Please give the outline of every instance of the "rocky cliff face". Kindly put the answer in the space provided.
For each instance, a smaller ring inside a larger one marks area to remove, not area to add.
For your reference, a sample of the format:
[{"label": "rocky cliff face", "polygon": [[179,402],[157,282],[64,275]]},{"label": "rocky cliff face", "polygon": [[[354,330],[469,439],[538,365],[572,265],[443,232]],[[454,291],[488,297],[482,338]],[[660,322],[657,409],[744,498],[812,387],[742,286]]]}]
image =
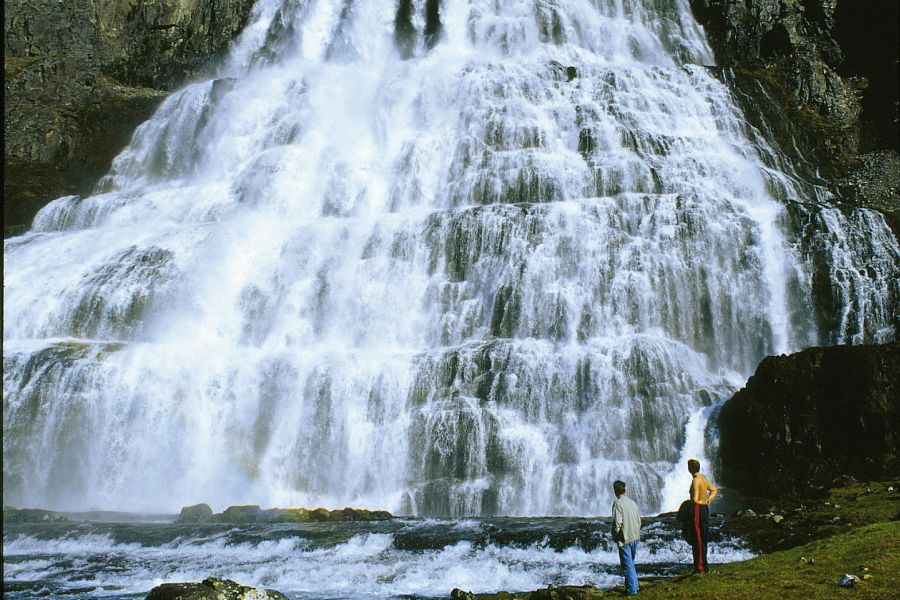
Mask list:
[{"label": "rocky cliff face", "polygon": [[[206,69],[244,24],[254,0],[83,0],[75,3],[52,0],[10,0],[5,3],[5,146],[4,219],[7,234],[23,230],[40,207],[55,196],[87,192],[106,170],[113,156],[126,144],[135,126],[148,117],[167,92]],[[732,78],[750,120],[765,120],[785,151],[811,166],[809,175],[824,174],[846,200],[882,209],[900,231],[900,170],[898,122],[897,24],[899,5],[893,0],[690,0],[714,47],[719,63],[733,69]]]},{"label": "rocky cliff face", "polygon": [[796,354],[766,357],[743,389],[725,404],[720,413],[720,474],[722,483],[750,495],[774,498],[805,494],[812,488],[827,485],[842,475],[850,475],[860,480],[895,477],[900,471],[897,455],[900,442],[900,342],[877,346],[840,346],[808,349]]},{"label": "rocky cliff face", "polygon": [[898,23],[900,4],[893,0],[854,2],[847,0],[690,0],[695,14],[705,29],[720,64],[728,69],[727,78],[750,120],[761,130],[773,135],[773,142],[800,165],[806,165],[808,178],[822,176],[844,201],[876,208],[887,214],[897,230],[900,223],[900,163],[897,152],[900,136],[898,129]]},{"label": "rocky cliff face", "polygon": [[41,206],[59,195],[86,193],[109,166],[111,159],[124,147],[135,127],[148,117],[169,91],[208,68],[245,24],[254,0],[81,0],[73,3],[54,0],[9,0],[4,3],[5,63],[5,144],[4,213],[5,235],[22,230]]}]

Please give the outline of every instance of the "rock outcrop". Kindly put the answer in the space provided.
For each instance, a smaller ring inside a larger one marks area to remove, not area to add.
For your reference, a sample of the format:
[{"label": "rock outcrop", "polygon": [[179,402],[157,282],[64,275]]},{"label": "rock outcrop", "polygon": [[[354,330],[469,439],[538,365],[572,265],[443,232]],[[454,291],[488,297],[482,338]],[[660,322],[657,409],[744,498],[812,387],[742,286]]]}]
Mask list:
[{"label": "rock outcrop", "polygon": [[348,508],[333,510],[329,510],[322,508],[311,510],[303,508],[274,508],[262,510],[258,505],[243,505],[229,506],[221,513],[214,514],[207,504],[199,504],[182,508],[177,523],[204,523],[208,522],[241,524],[254,523],[295,522],[377,521],[390,519],[394,516],[386,511]]},{"label": "rock outcrop", "polygon": [[65,516],[57,512],[41,509],[17,509],[13,507],[3,507],[3,523],[62,523],[70,521]]},{"label": "rock outcrop", "polygon": [[761,130],[777,137],[773,141],[797,163],[809,168],[808,176],[823,175],[843,200],[879,209],[896,222],[900,215],[900,188],[891,169],[871,169],[871,164],[896,164],[900,138],[898,127],[898,23],[900,5],[891,0],[874,0],[862,3],[833,0],[690,0],[695,14],[705,29],[719,64],[732,71],[729,80],[749,120]]},{"label": "rock outcrop", "polygon": [[720,438],[719,454],[721,483],[749,495],[774,498],[804,495],[848,474],[860,480],[894,477],[899,473],[898,450],[900,443],[900,342],[871,346],[838,346],[827,348],[811,348],[795,354],[767,357],[742,389],[723,406],[719,416]]},{"label": "rock outcrop", "polygon": [[286,596],[280,592],[269,589],[260,589],[242,585],[232,580],[209,577],[200,583],[175,583],[163,584],[152,589],[145,600],[288,600]]},{"label": "rock outcrop", "polygon": [[182,507],[178,520],[181,523],[202,523],[209,522],[213,516],[213,512],[211,508],[208,504],[203,503],[195,505]]},{"label": "rock outcrop", "polygon": [[135,127],[146,119],[171,90],[207,69],[246,22],[254,0],[83,0],[63,3],[56,0],[10,0],[4,3],[5,56],[4,207],[5,235],[23,230],[46,201],[62,195],[88,193],[114,157],[127,143]]}]

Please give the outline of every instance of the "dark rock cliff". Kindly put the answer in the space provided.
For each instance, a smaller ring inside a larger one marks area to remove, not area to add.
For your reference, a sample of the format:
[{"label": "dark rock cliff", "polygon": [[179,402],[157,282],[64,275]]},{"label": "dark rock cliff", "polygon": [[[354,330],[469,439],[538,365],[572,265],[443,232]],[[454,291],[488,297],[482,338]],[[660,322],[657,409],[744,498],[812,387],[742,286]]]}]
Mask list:
[{"label": "dark rock cliff", "polygon": [[834,189],[840,201],[876,208],[886,215],[896,232],[900,223],[900,138],[898,111],[900,88],[898,62],[898,28],[900,5],[896,0],[870,0],[864,3],[847,0],[690,0],[695,14],[705,29],[718,61],[727,71],[726,78],[752,124],[775,137],[771,141],[796,162],[801,173]]},{"label": "dark rock cliff", "polygon": [[722,407],[719,420],[720,434],[720,482],[745,494],[773,498],[805,495],[813,489],[826,486],[840,476],[849,475],[861,480],[900,476],[900,463],[897,456],[900,443],[900,342],[875,346],[836,346],[828,348],[811,348],[795,354],[767,357],[742,389]]},{"label": "dark rock cliff", "polygon": [[74,2],[51,0],[9,0],[4,3],[5,79],[4,234],[22,231],[42,205],[59,195],[87,193],[109,166],[113,157],[127,144],[135,127],[148,117],[170,91],[209,68],[244,25],[255,0],[81,0]]}]

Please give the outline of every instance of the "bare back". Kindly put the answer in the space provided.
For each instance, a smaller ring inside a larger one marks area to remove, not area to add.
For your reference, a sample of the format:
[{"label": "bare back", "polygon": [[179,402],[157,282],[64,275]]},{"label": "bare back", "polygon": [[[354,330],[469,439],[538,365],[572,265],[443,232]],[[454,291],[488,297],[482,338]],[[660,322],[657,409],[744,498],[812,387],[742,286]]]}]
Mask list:
[{"label": "bare back", "polygon": [[706,505],[711,504],[717,494],[717,488],[702,474],[699,472],[693,475],[693,480],[690,489],[690,496],[693,503]]}]

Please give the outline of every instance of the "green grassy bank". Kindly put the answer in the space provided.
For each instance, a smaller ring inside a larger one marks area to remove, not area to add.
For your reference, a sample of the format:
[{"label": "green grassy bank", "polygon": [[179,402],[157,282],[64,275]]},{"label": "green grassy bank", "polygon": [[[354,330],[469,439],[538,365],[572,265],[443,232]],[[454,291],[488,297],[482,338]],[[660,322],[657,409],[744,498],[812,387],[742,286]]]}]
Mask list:
[{"label": "green grassy bank", "polygon": [[[761,555],[747,561],[712,566],[714,570],[702,576],[684,575],[669,579],[641,580],[640,599],[696,599],[747,600],[784,599],[825,600],[858,598],[900,600],[900,492],[897,482],[869,482],[852,484],[831,489],[821,497],[788,506],[773,506],[765,512],[780,514],[784,518],[777,524],[767,515],[729,518],[726,528],[730,534],[744,536]],[[610,590],[601,590],[588,586],[565,586],[524,593],[472,594],[456,591],[454,597],[463,600],[589,600],[623,597],[623,586]],[[839,586],[843,574],[851,574],[860,578],[851,589]]]},{"label": "green grassy bank", "polygon": [[[900,520],[865,526],[791,549],[760,556],[748,561],[722,565],[704,576],[686,576],[674,580],[646,584],[640,593],[642,598],[719,598],[724,599],[801,598],[808,600],[831,600],[837,598],[900,598]],[[852,589],[842,588],[838,584],[845,573],[854,574],[861,579]],[[616,593],[607,592],[607,597]]]}]

